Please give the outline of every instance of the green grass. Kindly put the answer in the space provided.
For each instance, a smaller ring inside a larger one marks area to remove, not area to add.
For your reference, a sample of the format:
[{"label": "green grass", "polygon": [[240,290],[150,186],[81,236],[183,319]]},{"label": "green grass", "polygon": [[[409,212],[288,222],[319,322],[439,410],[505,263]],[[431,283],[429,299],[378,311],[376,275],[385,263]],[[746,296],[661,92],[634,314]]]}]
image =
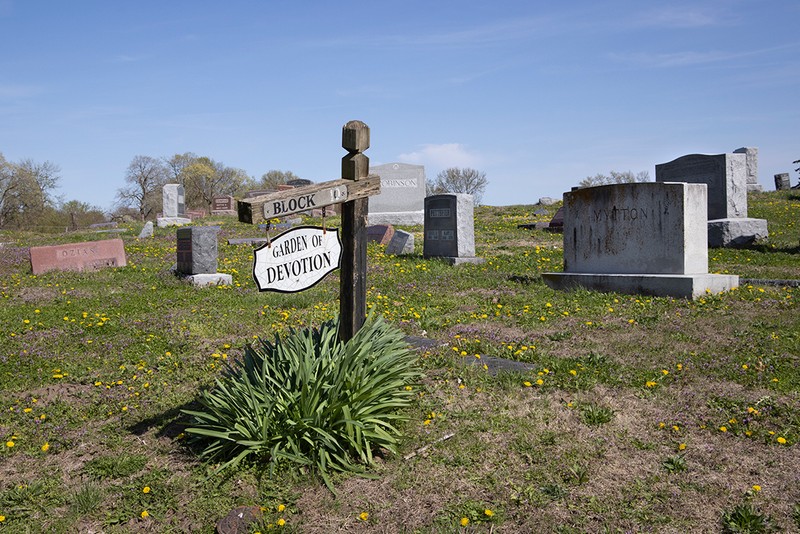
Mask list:
[{"label": "green grass", "polygon": [[[756,524],[761,516],[781,532],[798,529],[797,444],[800,439],[800,321],[798,288],[744,283],[737,290],[692,301],[585,291],[558,293],[543,284],[540,273],[562,268],[561,235],[516,228],[551,215],[533,216],[534,206],[476,208],[476,247],[486,264],[457,267],[421,258],[422,227],[405,227],[418,238],[415,256],[388,257],[379,245],[369,245],[368,307],[407,334],[437,341],[419,356],[425,377],[414,389],[397,455],[379,451],[369,479],[340,474],[330,477],[339,495],[334,497],[314,471],[287,467],[270,474],[261,464],[244,464],[228,474],[213,475],[218,464],[202,461],[183,432],[202,392],[212,387],[227,363],[240,359],[255,336],[267,339],[291,329],[320,325],[338,312],[338,273],[300,294],[258,293],[252,278],[252,247],[226,245],[227,238],[259,236],[259,229],[219,216],[201,222],[220,225],[219,270],[234,276],[231,287],[194,289],[167,272],[175,260],[175,229],[156,229],[153,239],[136,240],[141,224],[131,226],[123,237],[129,266],[92,273],[31,274],[26,247],[104,238],[89,232],[58,235],[0,232],[0,286],[0,517],[0,531],[213,532],[215,523],[238,505],[264,507],[262,532],[282,518],[286,531],[488,532],[719,531],[723,524]],[[769,220],[770,240],[749,249],[709,251],[710,269],[752,279],[800,279],[800,199],[794,191],[750,194],[749,215]],[[495,357],[525,362],[531,370],[498,373],[488,364]]]}]

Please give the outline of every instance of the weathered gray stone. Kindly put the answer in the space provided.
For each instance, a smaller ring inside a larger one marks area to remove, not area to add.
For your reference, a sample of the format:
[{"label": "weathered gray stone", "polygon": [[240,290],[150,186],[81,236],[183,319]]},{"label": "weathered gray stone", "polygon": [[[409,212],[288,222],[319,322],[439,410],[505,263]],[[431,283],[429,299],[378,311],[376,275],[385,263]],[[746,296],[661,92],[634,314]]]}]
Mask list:
[{"label": "weathered gray stone", "polygon": [[219,227],[210,226],[206,227],[193,227],[181,228],[177,230],[177,273],[182,275],[215,274],[217,269],[217,235]]},{"label": "weathered gray stone", "polygon": [[185,198],[184,187],[179,184],[166,184],[163,186],[162,197],[163,204],[162,207],[162,214],[164,218],[183,217],[185,213]]},{"label": "weathered gray stone", "polygon": [[399,163],[391,163],[370,167],[370,174],[378,174],[381,178],[381,194],[369,197],[368,219],[369,224],[417,225],[424,223],[424,205],[426,190],[426,183],[424,166]]},{"label": "weathered gray stone", "polygon": [[564,194],[564,273],[543,273],[543,278],[550,287],[566,289],[579,286],[606,291],[695,298],[709,290],[715,293],[738,286],[738,276],[708,274],[707,225],[707,186],[703,184],[651,182],[609,185],[579,189]]},{"label": "weathered gray stone", "polygon": [[184,279],[194,285],[199,287],[225,285],[232,285],[232,275],[223,273],[218,273],[197,274],[184,276]]},{"label": "weathered gray stone", "polygon": [[486,260],[475,257],[474,230],[474,212],[472,195],[463,194],[446,194],[444,195],[435,195],[425,198],[423,257],[428,258],[443,258],[455,265],[466,263],[481,263]]},{"label": "weathered gray stone", "polygon": [[401,230],[395,230],[395,231],[389,243],[386,248],[386,254],[393,255],[405,255],[414,253],[414,246],[415,244],[414,235],[408,232]]},{"label": "weathered gray stone", "polygon": [[759,192],[763,191],[763,187],[758,183],[758,148],[754,147],[744,147],[734,150],[734,153],[744,153],[746,156],[746,186],[748,191],[755,191]]},{"label": "weathered gray stone", "polygon": [[147,238],[153,236],[154,232],[153,221],[147,221],[143,227],[143,228],[138,236],[139,239]]},{"label": "weathered gray stone", "polygon": [[768,224],[765,219],[745,218],[730,218],[728,219],[719,219],[708,222],[708,246],[716,248],[725,247],[729,247],[733,248],[747,246],[768,238]]},{"label": "weathered gray stone", "polygon": [[181,226],[191,224],[192,220],[186,217],[158,217],[156,220],[157,227],[161,228],[175,226]]},{"label": "weathered gray stone", "polygon": [[556,204],[559,200],[560,199],[555,199],[551,197],[541,197],[538,201],[538,205],[548,206],[551,205]]},{"label": "weathered gray stone", "polygon": [[738,217],[747,217],[746,154],[727,154],[709,155],[693,154],[678,158],[668,163],[656,165],[656,182],[682,182],[706,184],[708,188],[708,220]]}]

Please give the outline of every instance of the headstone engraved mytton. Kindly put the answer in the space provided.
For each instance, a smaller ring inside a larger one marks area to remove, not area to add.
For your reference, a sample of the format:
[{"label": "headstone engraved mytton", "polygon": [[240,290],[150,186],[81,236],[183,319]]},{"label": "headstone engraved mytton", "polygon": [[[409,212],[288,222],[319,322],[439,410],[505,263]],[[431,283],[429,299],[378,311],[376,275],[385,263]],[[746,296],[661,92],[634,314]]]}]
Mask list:
[{"label": "headstone engraved mytton", "polygon": [[763,187],[758,183],[758,148],[754,147],[743,147],[732,151],[735,153],[740,153],[745,154],[746,158],[746,185],[747,191],[754,191],[759,192],[763,191]]},{"label": "headstone engraved mytton", "polygon": [[402,230],[395,230],[394,234],[386,247],[386,254],[391,255],[406,255],[414,253],[414,247],[415,243],[413,234]]},{"label": "headstone engraved mytton", "polygon": [[38,275],[52,270],[69,271],[94,271],[109,267],[122,267],[127,265],[123,242],[121,239],[74,243],[59,245],[35,247],[29,248],[33,275]]},{"label": "headstone engraved mytton", "polygon": [[184,187],[179,184],[164,184],[162,191],[162,216],[157,218],[156,222],[159,227],[164,227],[187,224],[191,224],[191,219],[185,216],[185,198]]},{"label": "headstone engraved mytton", "polygon": [[747,155],[743,153],[727,153],[729,154],[707,155],[696,154],[683,156],[668,163],[656,165],[656,182],[682,182],[706,184],[708,188],[708,245],[712,247],[731,247],[747,245],[768,236],[767,220],[747,218],[747,182],[746,173]]},{"label": "headstone engraved mytton", "polygon": [[369,198],[369,224],[418,225],[424,223],[424,203],[426,192],[426,183],[424,166],[399,163],[390,163],[371,167],[371,172],[380,176],[381,182],[381,194]]},{"label": "headstone engraved mytton", "polygon": [[543,273],[543,279],[551,288],[564,289],[580,286],[602,291],[693,298],[709,292],[718,293],[738,286],[738,276],[708,274],[707,221],[707,186],[703,184],[651,182],[609,185],[579,189],[564,194],[564,269],[562,273]]},{"label": "headstone engraved mytton", "polygon": [[428,258],[441,258],[453,265],[457,265],[465,263],[484,263],[484,259],[475,256],[474,232],[474,216],[473,199],[471,195],[463,194],[445,194],[429,196],[425,200],[423,257]]},{"label": "headstone engraved mytton", "polygon": [[220,227],[213,226],[201,227],[197,226],[177,229],[177,257],[176,274],[185,278],[196,286],[217,285],[229,285],[233,282],[231,274],[217,273],[218,259],[217,235]]},{"label": "headstone engraved mytton", "polygon": [[791,189],[790,177],[788,173],[774,174],[775,186],[775,190],[787,190]]}]

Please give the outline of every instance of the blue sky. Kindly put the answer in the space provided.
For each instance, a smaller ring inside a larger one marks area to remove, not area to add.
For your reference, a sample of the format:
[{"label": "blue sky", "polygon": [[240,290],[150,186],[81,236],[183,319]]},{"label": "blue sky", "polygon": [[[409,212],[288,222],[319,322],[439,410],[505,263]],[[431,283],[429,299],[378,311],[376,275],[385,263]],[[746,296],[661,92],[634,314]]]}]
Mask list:
[{"label": "blue sky", "polygon": [[774,173],[789,172],[796,183],[793,161],[800,158],[800,4],[797,0],[643,1],[430,1],[140,1],[136,2],[0,0],[0,152],[9,160],[51,161],[61,167],[60,195],[109,209],[134,155],[164,157],[190,151],[242,169],[257,178],[270,169],[286,170],[315,181],[337,179],[340,171],[342,125],[355,118],[371,127],[372,147],[366,152],[373,164],[400,162],[424,164],[429,179],[448,166],[470,167],[486,172],[489,183],[483,202],[490,205],[529,204],[544,196],[558,197],[587,176],[612,170],[653,171],[655,166],[689,153],[718,154],[746,146],[759,147],[759,182],[772,191]]}]

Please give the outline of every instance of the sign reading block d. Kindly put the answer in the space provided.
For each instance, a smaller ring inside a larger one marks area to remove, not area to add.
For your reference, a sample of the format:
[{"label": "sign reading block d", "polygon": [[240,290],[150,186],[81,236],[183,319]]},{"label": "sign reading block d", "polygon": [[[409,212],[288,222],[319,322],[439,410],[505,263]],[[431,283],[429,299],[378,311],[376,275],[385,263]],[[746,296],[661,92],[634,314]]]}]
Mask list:
[{"label": "sign reading block d", "polygon": [[337,229],[324,229],[320,227],[303,226],[294,228],[278,236],[267,245],[262,246],[254,251],[254,261],[253,276],[260,291],[271,291],[288,293],[299,292],[314,286],[329,273],[339,268],[342,254],[342,246]]}]

